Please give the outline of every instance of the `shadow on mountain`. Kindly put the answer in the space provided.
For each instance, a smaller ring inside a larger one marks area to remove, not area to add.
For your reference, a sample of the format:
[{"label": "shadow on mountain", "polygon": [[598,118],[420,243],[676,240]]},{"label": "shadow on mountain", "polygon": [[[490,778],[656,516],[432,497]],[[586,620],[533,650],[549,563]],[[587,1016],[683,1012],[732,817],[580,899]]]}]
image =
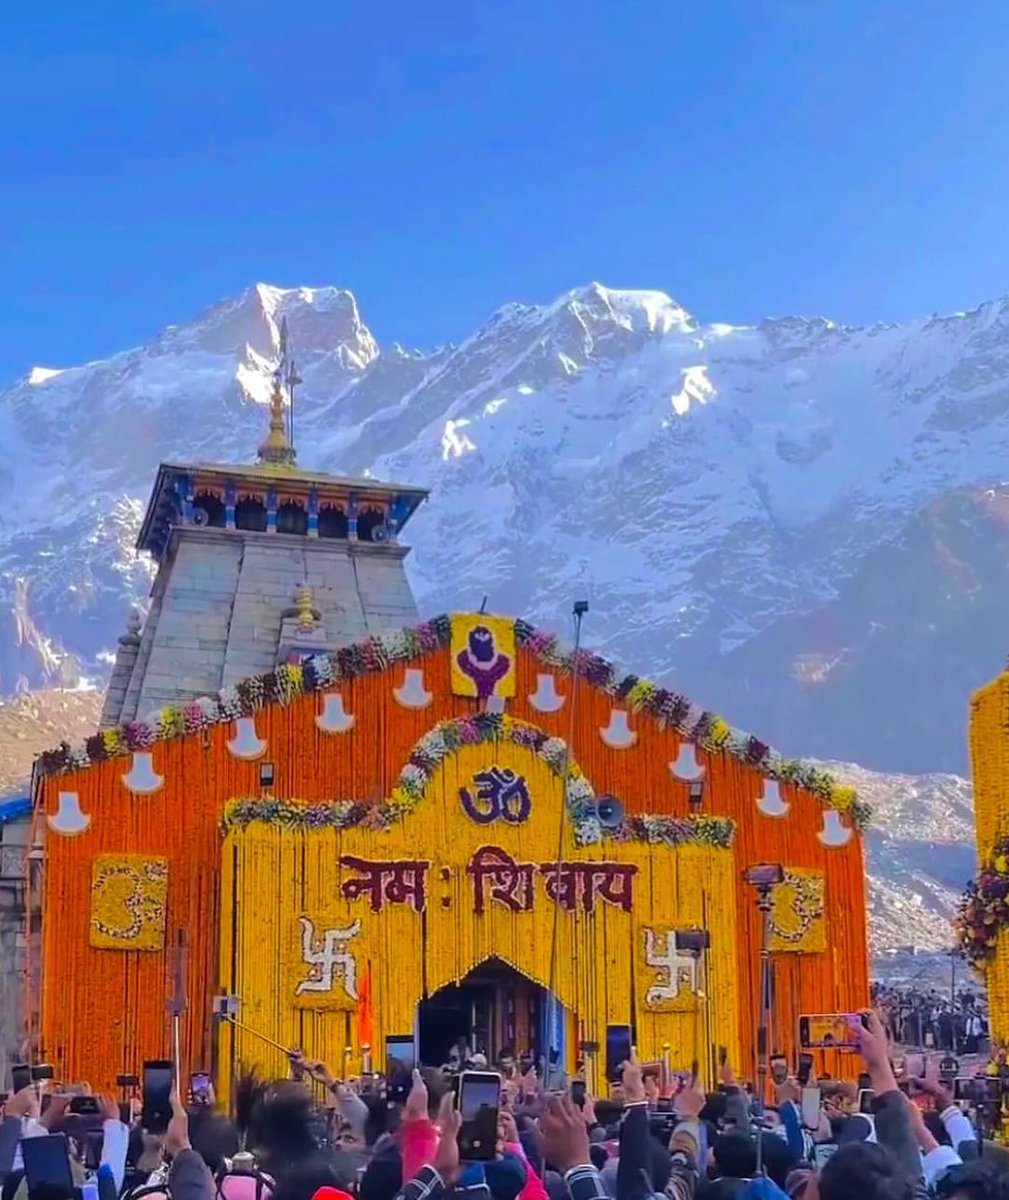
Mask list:
[{"label": "shadow on mountain", "polygon": [[[751,729],[784,752],[807,757],[853,761],[875,770],[968,773],[966,738],[969,695],[1003,667],[1009,643],[1009,488],[983,492],[954,492],[919,513],[892,542],[865,556],[836,598],[813,613],[782,620],[723,657],[694,658],[686,651],[676,681],[689,694],[718,700],[732,723]],[[700,637],[697,644],[711,646],[710,638]]]}]

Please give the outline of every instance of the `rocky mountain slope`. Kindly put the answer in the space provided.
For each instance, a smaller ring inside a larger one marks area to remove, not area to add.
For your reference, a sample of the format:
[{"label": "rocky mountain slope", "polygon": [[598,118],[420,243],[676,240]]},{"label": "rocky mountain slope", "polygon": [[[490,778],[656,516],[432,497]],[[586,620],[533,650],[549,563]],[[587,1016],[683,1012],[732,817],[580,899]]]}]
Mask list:
[{"label": "rocky mountain slope", "polygon": [[921,948],[947,949],[951,942],[949,922],[956,899],[977,868],[974,834],[972,789],[968,780],[954,775],[915,776],[874,773],[849,764],[832,763],[830,768],[843,777],[873,804],[874,819],[867,837],[870,934],[876,951],[911,945]]},{"label": "rocky mountain slope", "polygon": [[752,329],[701,323],[663,293],[583,288],[546,307],[508,304],[459,345],[424,353],[377,345],[350,293],[331,288],[282,290],[260,285],[137,349],[66,371],[37,367],[0,395],[0,692],[102,675],[130,604],[145,596],[150,571],[129,549],[158,460],[250,460],[265,426],[263,407],[285,315],[302,377],[295,425],[302,464],[428,484],[433,498],[408,527],[412,578],[423,611],[488,603],[562,629],[576,595],[591,600],[586,639],[620,661],[667,680],[788,752],[851,761],[890,771],[962,771],[968,690],[1000,668],[1009,643],[1002,599],[1009,594],[1009,493],[1001,487],[1009,433],[1009,299],[984,305],[970,313],[894,326],[848,328],[820,319],[771,319]]},{"label": "rocky mountain slope", "polygon": [[0,702],[0,799],[15,795],[27,795],[33,761],[42,752],[65,740],[75,743],[89,736],[97,727],[101,710],[101,693],[94,689],[75,691],[51,690],[22,695],[14,699]]}]

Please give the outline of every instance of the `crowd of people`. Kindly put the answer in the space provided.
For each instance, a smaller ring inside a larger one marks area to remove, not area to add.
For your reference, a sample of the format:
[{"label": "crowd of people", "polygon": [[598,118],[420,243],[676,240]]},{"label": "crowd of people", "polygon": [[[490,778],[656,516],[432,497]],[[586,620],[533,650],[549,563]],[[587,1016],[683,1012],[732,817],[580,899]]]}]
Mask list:
[{"label": "crowd of people", "polygon": [[954,1054],[983,1054],[987,1052],[988,1016],[984,999],[968,987],[963,987],[953,995],[941,993],[934,988],[898,987],[874,983],[872,987],[872,1001],[892,1040],[903,1045],[948,1051]]},{"label": "crowd of people", "polygon": [[452,1078],[439,1069],[341,1083],[326,1066],[292,1051],[292,1077],[269,1083],[247,1073],[237,1079],[230,1113],[220,1112],[210,1092],[190,1096],[187,1106],[173,1093],[168,1127],[157,1133],[144,1128],[143,1107],[97,1096],[89,1122],[66,1091],[41,1096],[36,1084],[8,1097],[0,1130],[1,1200],[63,1200],[49,1177],[42,1189],[30,1170],[47,1135],[66,1147],[74,1188],[64,1200],[163,1197],[167,1200],[440,1200],[450,1194],[473,1200],[807,1200],[1009,1200],[1009,1153],[982,1135],[997,1126],[1002,1106],[1000,1082],[978,1075],[976,1092],[963,1103],[953,1102],[952,1082],[927,1069],[914,1078],[899,1078],[885,1027],[873,1012],[856,1023],[863,1076],[856,1085],[820,1077],[817,1105],[793,1074],[776,1072],[764,1095],[738,1080],[725,1063],[717,1090],[705,1092],[694,1073],[663,1081],[630,1056],[610,1096],[593,1098],[575,1084],[562,1092],[545,1089],[533,1069],[522,1075],[517,1063],[501,1073],[495,1142],[479,1162],[462,1160],[459,1113]]}]

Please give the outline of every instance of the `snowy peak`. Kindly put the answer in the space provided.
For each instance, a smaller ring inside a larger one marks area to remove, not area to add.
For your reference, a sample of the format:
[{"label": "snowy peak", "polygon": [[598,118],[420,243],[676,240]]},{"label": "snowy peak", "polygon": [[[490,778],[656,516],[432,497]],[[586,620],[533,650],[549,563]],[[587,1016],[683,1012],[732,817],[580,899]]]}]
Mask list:
[{"label": "snowy peak", "polygon": [[292,343],[301,360],[310,363],[319,358],[339,357],[346,369],[363,370],[378,354],[377,343],[361,318],[355,298],[351,292],[331,287],[285,289],[261,283],[249,288],[236,298],[220,302],[208,309],[192,324],[167,328],[152,346],[153,352],[167,354],[189,351],[233,355],[244,360],[253,356],[263,362],[276,361],[279,352],[280,328],[283,318],[287,319]]},{"label": "snowy peak", "polygon": [[571,292],[555,304],[554,309],[562,308],[583,317],[587,324],[615,324],[630,332],[660,334],[672,331],[688,331],[697,326],[690,314],[665,293],[653,290],[615,290],[594,282]]},{"label": "snowy peak", "polygon": [[[545,305],[506,304],[459,344],[428,353],[379,348],[349,291],[333,287],[283,288],[260,282],[135,350],[54,374],[36,369],[0,397],[0,690],[52,680],[60,653],[73,653],[89,677],[101,674],[130,605],[146,600],[150,571],[129,549],[158,461],[252,461],[261,439],[283,319],[302,381],[296,410],[299,463],[319,469],[397,479],[432,488],[432,499],[410,524],[413,588],[428,611],[471,605],[475,587],[491,606],[557,626],[575,591],[591,599],[597,642],[628,666],[648,669],[791,752],[865,760],[898,769],[962,767],[962,697],[1005,656],[1003,602],[1009,591],[1009,528],[983,496],[1000,485],[1009,453],[1009,344],[1003,300],[955,317],[864,329],[788,316],[749,327],[699,322],[665,292],[584,285]],[[944,638],[957,646],[963,675],[935,689],[893,691],[917,655],[947,663]],[[913,596],[917,618],[908,621],[890,606]],[[3,616],[32,639],[3,636]]]}]

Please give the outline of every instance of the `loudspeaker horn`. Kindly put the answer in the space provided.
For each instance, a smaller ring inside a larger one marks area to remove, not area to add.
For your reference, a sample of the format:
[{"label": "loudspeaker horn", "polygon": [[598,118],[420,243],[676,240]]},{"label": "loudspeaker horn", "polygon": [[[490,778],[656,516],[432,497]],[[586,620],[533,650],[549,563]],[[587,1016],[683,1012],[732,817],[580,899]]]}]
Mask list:
[{"label": "loudspeaker horn", "polygon": [[598,797],[596,804],[597,818],[601,826],[605,829],[618,829],[624,822],[624,808],[619,799],[611,794],[605,794]]}]

